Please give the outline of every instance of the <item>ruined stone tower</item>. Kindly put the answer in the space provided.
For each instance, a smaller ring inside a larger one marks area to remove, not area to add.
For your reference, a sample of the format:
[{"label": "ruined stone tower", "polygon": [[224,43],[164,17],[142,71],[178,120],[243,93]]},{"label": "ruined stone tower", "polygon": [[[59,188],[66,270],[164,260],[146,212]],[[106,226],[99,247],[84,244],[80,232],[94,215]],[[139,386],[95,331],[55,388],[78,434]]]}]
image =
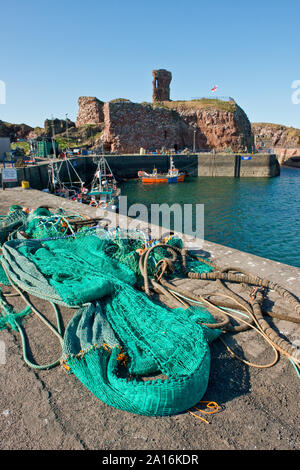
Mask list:
[{"label": "ruined stone tower", "polygon": [[164,69],[160,69],[158,70],[154,70],[152,71],[153,79],[153,102],[158,101],[170,101],[170,84],[172,77],[172,73]]},{"label": "ruined stone tower", "polygon": [[98,125],[104,121],[103,108],[104,103],[95,97],[82,96],[78,98],[78,102],[79,108],[76,123],[76,127],[79,127],[88,124]]}]

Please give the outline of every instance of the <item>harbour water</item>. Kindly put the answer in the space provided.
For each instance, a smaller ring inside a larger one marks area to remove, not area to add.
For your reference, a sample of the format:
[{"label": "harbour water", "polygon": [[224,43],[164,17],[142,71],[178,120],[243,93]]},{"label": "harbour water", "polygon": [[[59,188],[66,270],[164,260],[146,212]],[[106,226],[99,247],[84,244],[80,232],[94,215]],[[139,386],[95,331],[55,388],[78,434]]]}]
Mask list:
[{"label": "harbour water", "polygon": [[151,204],[204,204],[204,239],[290,265],[300,267],[300,169],[281,167],[281,176],[274,178],[217,178],[187,177],[184,183],[169,185],[143,185],[137,180],[131,180],[121,184],[121,194],[127,196],[129,205],[137,203],[144,203],[149,209]]}]

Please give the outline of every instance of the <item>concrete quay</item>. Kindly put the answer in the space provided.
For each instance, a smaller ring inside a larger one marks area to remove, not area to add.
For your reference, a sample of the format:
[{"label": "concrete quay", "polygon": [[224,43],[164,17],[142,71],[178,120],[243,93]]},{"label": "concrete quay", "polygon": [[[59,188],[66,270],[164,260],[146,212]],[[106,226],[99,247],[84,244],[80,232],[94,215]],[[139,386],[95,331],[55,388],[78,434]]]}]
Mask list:
[{"label": "concrete quay", "polygon": [[[297,399],[299,388],[299,378],[290,361],[283,356],[273,367],[265,369],[250,367],[231,357],[219,339],[211,344],[211,368],[208,388],[203,399],[217,402],[221,407],[219,412],[210,416],[202,415],[210,424],[205,423],[186,412],[179,415],[167,417],[145,417],[124,412],[110,407],[96,398],[72,375],[68,375],[63,368],[57,367],[48,371],[31,370],[23,361],[21,341],[18,333],[6,330],[0,332],[0,339],[5,350],[5,361],[0,362],[0,449],[4,449],[125,450],[172,450],[176,451],[193,450],[296,450],[300,448],[299,416],[300,411]],[[184,239],[187,248],[207,257],[220,266],[235,266],[276,282],[291,291],[296,297],[300,298],[300,269],[262,258],[230,248],[206,241],[189,239]],[[0,191],[0,214],[6,214],[10,205],[18,204],[32,209],[44,204],[54,208],[60,207],[92,217],[104,217],[111,227],[116,221],[115,215],[38,191],[17,188]],[[60,356],[61,350],[56,338],[34,314],[24,324],[32,356],[40,364],[51,362]],[[252,329],[242,333],[223,335],[225,341],[240,355],[257,364],[266,364],[272,360],[273,353],[269,345]],[[214,281],[177,279],[176,283],[184,290],[196,293],[218,295]],[[294,344],[300,346],[300,325],[277,319],[268,319],[271,325]],[[289,307],[272,291],[269,297],[269,304],[272,311],[294,316]],[[54,315],[45,301],[33,298],[33,304],[55,324]],[[74,310],[61,308],[65,327],[72,317]],[[11,304],[20,310],[25,306],[18,297],[11,297]],[[133,222],[121,215],[117,221],[120,227]],[[244,291],[238,286],[235,291],[244,296]],[[161,301],[168,303],[167,299],[161,297]]]}]

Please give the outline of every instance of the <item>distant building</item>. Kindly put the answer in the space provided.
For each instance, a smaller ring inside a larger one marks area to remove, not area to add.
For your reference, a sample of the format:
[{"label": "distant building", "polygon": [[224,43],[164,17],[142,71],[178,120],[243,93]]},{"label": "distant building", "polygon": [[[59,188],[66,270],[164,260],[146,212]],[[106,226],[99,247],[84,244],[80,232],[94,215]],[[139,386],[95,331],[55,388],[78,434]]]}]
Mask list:
[{"label": "distant building", "polygon": [[33,153],[35,157],[49,157],[54,155],[54,148],[55,150],[56,156],[58,155],[59,151],[58,145],[56,141],[52,141],[52,139],[50,138],[45,137],[43,138],[35,139],[31,140],[30,145],[31,143],[31,150]]}]

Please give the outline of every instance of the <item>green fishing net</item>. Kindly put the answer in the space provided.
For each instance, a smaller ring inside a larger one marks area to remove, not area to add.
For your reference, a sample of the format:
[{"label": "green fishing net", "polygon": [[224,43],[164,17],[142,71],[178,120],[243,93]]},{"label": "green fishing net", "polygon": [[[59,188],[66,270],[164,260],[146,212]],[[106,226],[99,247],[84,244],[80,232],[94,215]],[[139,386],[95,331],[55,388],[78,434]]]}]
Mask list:
[{"label": "green fishing net", "polygon": [[73,306],[79,306],[87,302],[112,294],[115,285],[122,282],[134,285],[136,281],[135,274],[126,266],[108,258],[101,250],[102,240],[92,234],[81,238],[42,241],[36,240],[13,240],[6,243],[3,247],[3,258],[2,263],[9,273],[12,279],[19,287],[36,296],[62,305]]},{"label": "green fishing net", "polygon": [[[154,304],[143,294],[129,287],[120,289],[115,296],[107,297],[78,311],[67,327],[64,339],[63,357],[67,368],[99,399],[116,408],[143,415],[168,415],[181,412],[195,405],[205,393],[209,379],[210,361],[209,343],[221,333],[217,330],[212,330],[197,323],[195,319],[210,323],[214,321],[208,312],[200,308],[188,312],[181,309],[170,309]],[[124,356],[127,360],[124,366]]]},{"label": "green fishing net", "polygon": [[[146,248],[154,246],[159,242],[154,241],[150,242],[144,237],[125,237],[122,232],[117,233],[115,237],[108,238],[104,238],[103,249],[105,254],[111,258],[115,259],[129,267],[134,271],[137,277],[137,282],[139,286],[143,283],[143,276],[141,275],[139,266],[140,254]],[[158,247],[152,251],[148,259],[147,270],[149,276],[152,278],[156,270],[156,266],[159,261],[165,258],[170,258],[171,255],[167,248],[162,247]],[[197,260],[189,256],[187,258],[187,269],[191,272],[211,272],[214,268]],[[177,248],[182,249],[184,245],[181,239],[176,237],[170,237],[165,244],[167,246],[173,246]],[[174,264],[174,268],[173,277],[180,275],[182,268],[180,258]],[[102,231],[100,236],[103,236]]]},{"label": "green fishing net", "polygon": [[[4,216],[1,216],[0,221],[0,247],[11,237],[19,230],[23,228],[26,223],[27,219],[27,214],[23,211],[21,206],[17,205],[12,205],[9,209],[8,214]],[[9,285],[9,282],[5,273],[0,263],[0,284]]]},{"label": "green fishing net", "polygon": [[[3,245],[3,264],[13,282],[28,293],[55,303],[73,307],[81,306],[67,327],[64,338],[63,353],[64,363],[95,396],[111,406],[131,412],[147,415],[168,415],[183,411],[194,405],[201,399],[207,388],[210,366],[210,356],[209,343],[218,337],[220,330],[209,329],[204,323],[216,323],[206,308],[171,309],[153,301],[136,288],[138,284],[137,258],[138,254],[136,250],[142,247],[143,240],[133,240],[108,236],[100,238],[100,233],[92,235],[88,232],[84,235],[68,239],[48,240],[11,240]],[[167,254],[158,247],[157,253],[153,250],[153,265]],[[212,269],[198,262],[198,269]]]},{"label": "green fishing net", "polygon": [[0,246],[7,241],[12,234],[21,229],[26,224],[27,218],[27,214],[23,211],[21,207],[16,205],[11,206],[7,215],[1,218],[0,223]]}]

